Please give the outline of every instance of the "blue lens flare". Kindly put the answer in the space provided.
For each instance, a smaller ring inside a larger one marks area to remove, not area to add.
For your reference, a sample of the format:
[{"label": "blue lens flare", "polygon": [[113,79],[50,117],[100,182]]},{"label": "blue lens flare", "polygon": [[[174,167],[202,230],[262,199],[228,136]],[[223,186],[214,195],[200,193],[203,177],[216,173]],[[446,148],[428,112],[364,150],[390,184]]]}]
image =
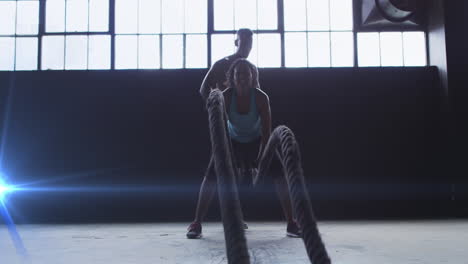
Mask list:
[{"label": "blue lens flare", "polygon": [[198,184],[185,184],[187,185],[174,184],[130,183],[114,183],[110,184],[105,180],[101,180],[98,184],[95,179],[92,184],[84,184],[83,178],[91,178],[96,179],[99,174],[109,175],[114,172],[121,173],[118,168],[109,168],[105,169],[81,171],[62,175],[41,175],[41,177],[34,177],[34,180],[17,180],[21,178],[27,178],[27,176],[9,176],[0,172],[0,225],[4,224],[9,233],[10,239],[14,245],[18,255],[26,259],[30,258],[26,247],[28,241],[23,242],[20,232],[15,220],[18,214],[13,214],[17,208],[15,208],[15,199],[27,197],[32,197],[39,198],[43,196],[68,193],[72,195],[97,194],[101,195],[117,195],[128,194],[130,195],[137,194],[180,195],[192,192],[198,192]]},{"label": "blue lens flare", "polygon": [[4,178],[4,174],[2,173],[0,173],[0,201],[3,203],[8,193],[12,192],[15,189],[11,186],[10,186],[7,184],[6,183],[3,178]]},{"label": "blue lens flare", "polygon": [[9,189],[6,185],[5,187],[1,182],[0,184],[0,198],[4,198],[3,197]]},{"label": "blue lens flare", "polygon": [[0,213],[6,226],[8,230],[12,241],[16,249],[18,254],[23,257],[27,257],[27,252],[23,242],[14,222],[8,210],[6,198],[7,194],[12,193],[15,189],[14,187],[7,184],[4,179],[6,178],[4,174],[0,172]]}]

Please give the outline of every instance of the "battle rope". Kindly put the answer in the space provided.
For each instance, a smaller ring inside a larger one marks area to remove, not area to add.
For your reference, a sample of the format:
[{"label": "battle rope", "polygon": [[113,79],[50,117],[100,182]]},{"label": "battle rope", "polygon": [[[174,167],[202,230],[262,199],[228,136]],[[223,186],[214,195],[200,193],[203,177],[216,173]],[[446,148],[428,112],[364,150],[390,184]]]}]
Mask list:
[{"label": "battle rope", "polygon": [[254,185],[261,180],[267,172],[274,154],[276,151],[283,166],[283,170],[286,177],[293,206],[297,221],[302,229],[302,236],[310,261],[315,264],[330,264],[331,262],[318,230],[314,213],[305,183],[302,166],[299,148],[293,132],[287,126],[278,126],[272,133],[261,158],[258,169],[258,173],[254,179]]},{"label": "battle rope", "polygon": [[[242,215],[236,183],[236,173],[231,144],[227,134],[226,125],[226,114],[222,92],[216,89],[211,92],[207,101],[211,141],[217,177],[219,198],[225,235],[228,263],[237,264],[250,263],[247,245],[242,220]],[[254,179],[254,185],[265,176],[268,170],[275,151],[280,159],[287,182],[296,218],[302,230],[302,236],[310,262],[316,264],[330,264],[331,261],[321,238],[306,187],[302,168],[299,148],[293,132],[287,126],[279,126],[272,133],[266,146],[259,164],[258,173]]]},{"label": "battle rope", "polygon": [[250,264],[247,243],[244,231],[242,213],[236,183],[235,173],[230,145],[230,141],[226,132],[225,120],[225,110],[222,92],[216,89],[211,92],[207,100],[207,105],[209,117],[209,122],[211,142],[214,159],[215,168],[217,176],[218,193],[224,230],[228,263],[231,264]]}]

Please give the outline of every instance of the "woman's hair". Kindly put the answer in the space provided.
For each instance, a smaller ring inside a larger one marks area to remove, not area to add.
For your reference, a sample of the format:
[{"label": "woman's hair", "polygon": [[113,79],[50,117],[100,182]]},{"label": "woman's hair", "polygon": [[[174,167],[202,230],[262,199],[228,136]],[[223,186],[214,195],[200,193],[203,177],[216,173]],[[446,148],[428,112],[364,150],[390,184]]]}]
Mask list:
[{"label": "woman's hair", "polygon": [[258,74],[259,76],[257,67],[246,59],[244,58],[239,58],[234,61],[231,65],[227,73],[228,87],[234,88],[235,87],[234,82],[234,71],[236,67],[242,64],[247,65],[250,70],[251,71],[254,88],[260,88]]}]

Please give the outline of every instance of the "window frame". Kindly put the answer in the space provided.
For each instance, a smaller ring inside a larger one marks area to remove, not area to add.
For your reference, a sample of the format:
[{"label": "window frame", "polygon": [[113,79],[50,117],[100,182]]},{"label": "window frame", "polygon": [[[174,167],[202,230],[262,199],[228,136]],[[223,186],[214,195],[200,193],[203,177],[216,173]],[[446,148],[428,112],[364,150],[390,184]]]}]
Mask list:
[{"label": "window frame", "polygon": [[[42,69],[42,58],[43,38],[46,36],[64,36],[64,38],[71,35],[86,35],[88,38],[88,47],[89,45],[89,36],[96,35],[108,35],[110,38],[110,70],[116,70],[115,65],[116,55],[115,48],[116,36],[126,34],[116,34],[115,30],[116,0],[109,0],[108,27],[108,31],[92,32],[88,31],[82,32],[66,32],[66,23],[64,32],[46,32],[46,4],[47,0],[15,0],[16,4],[21,1],[35,1],[39,2],[39,26],[37,35],[18,35],[16,31],[17,26],[15,22],[15,34],[11,35],[1,35],[0,37],[15,37],[15,54],[13,70],[16,71],[16,39],[23,37],[37,37],[38,41],[37,67],[36,71],[47,71]],[[360,19],[361,15],[360,0],[352,0],[353,12],[353,29],[346,32],[352,32],[354,44],[353,49],[353,65],[349,68],[356,68],[360,67],[358,63],[358,38],[357,34],[363,32],[389,32],[393,31],[406,32],[416,31],[424,33],[426,44],[426,67],[429,63],[428,43],[427,29],[423,26],[400,26],[365,29],[360,26]],[[178,33],[175,35],[182,35],[183,41],[183,60],[182,69],[191,69],[186,67],[186,55],[187,35],[204,35],[207,39],[207,53],[206,62],[207,68],[200,68],[205,69],[212,67],[212,36],[218,34],[235,34],[237,30],[214,30],[214,0],[207,0],[207,29],[206,33]],[[280,38],[281,58],[281,66],[278,68],[287,68],[285,65],[285,33],[291,31],[285,31],[284,18],[284,0],[277,0],[277,29],[267,29],[253,30],[254,34],[271,33],[279,34]],[[166,70],[163,67],[163,48],[162,41],[164,35],[172,35],[171,33],[161,33],[149,34],[132,33],[127,35],[158,35],[160,43],[159,48],[160,68],[155,70]],[[89,27],[89,10],[90,6],[88,3],[88,29]],[[66,70],[65,64],[66,58],[66,54],[64,54],[64,70]],[[298,32],[315,32],[307,30]],[[329,32],[340,32],[335,30],[329,30]],[[66,53],[66,43],[63,51]],[[65,24],[67,19],[65,10]],[[307,66],[304,68],[317,68]],[[331,64],[328,68],[334,68]],[[15,14],[15,21],[17,18],[17,14]],[[87,71],[92,69],[82,69]],[[65,0],[65,9],[67,5]],[[258,43],[253,44],[258,46]]]}]

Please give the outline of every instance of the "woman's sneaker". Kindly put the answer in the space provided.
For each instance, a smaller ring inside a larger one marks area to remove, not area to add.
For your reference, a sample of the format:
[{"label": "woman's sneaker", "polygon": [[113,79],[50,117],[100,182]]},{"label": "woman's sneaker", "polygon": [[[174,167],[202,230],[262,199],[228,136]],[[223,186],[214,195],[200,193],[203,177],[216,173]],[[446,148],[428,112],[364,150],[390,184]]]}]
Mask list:
[{"label": "woman's sneaker", "polygon": [[198,239],[202,237],[202,228],[201,223],[196,222],[192,222],[187,229],[188,230],[187,234],[187,238],[192,239]]},{"label": "woman's sneaker", "polygon": [[287,226],[287,231],[286,235],[289,237],[291,237],[298,238],[302,236],[302,234],[301,230],[296,222],[289,222]]}]

